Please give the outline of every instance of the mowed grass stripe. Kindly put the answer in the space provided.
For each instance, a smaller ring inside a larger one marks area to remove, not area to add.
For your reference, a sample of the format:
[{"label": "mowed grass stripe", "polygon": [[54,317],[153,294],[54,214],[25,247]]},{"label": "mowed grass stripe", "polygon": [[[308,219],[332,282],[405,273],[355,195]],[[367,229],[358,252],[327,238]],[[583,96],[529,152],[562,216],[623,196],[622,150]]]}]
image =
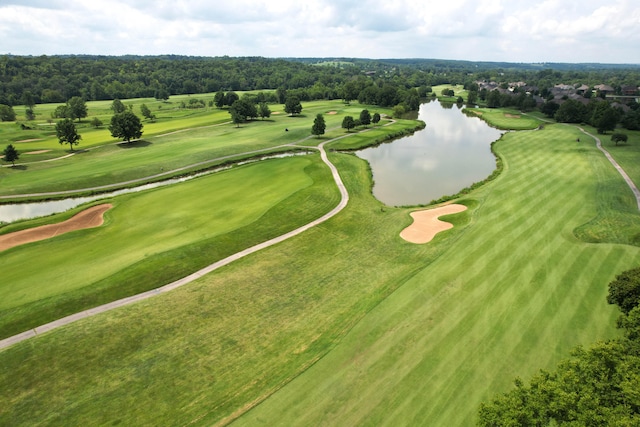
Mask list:
[{"label": "mowed grass stripe", "polygon": [[[281,425],[325,424],[354,425],[370,424],[381,425],[471,425],[479,402],[493,391],[506,389],[516,375],[526,376],[541,368],[550,368],[574,345],[615,333],[613,324],[596,328],[589,322],[576,326],[577,321],[588,318],[593,311],[606,314],[597,317],[611,319],[616,311],[604,301],[603,290],[616,273],[638,261],[637,248],[617,247],[617,258],[610,255],[610,247],[583,244],[573,237],[572,230],[595,215],[595,180],[587,156],[575,150],[574,132],[554,129],[507,138],[496,146],[506,157],[510,167],[500,179],[478,192],[479,197],[486,193],[471,225],[446,254],[403,286],[361,322],[332,353],[245,417],[239,425],[277,422]],[[521,149],[528,153],[517,162],[510,162],[509,153]],[[540,197],[522,196],[530,184],[535,186]],[[568,286],[575,280],[590,281],[587,287]],[[511,176],[519,178],[519,187],[513,183]],[[510,198],[516,196],[518,205]]]}]

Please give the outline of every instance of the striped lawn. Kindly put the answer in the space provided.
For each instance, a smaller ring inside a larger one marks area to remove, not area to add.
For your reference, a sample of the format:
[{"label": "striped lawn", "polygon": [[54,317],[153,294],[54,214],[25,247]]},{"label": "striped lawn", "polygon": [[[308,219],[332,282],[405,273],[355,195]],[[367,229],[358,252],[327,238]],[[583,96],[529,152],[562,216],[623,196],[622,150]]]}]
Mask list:
[{"label": "striped lawn", "polygon": [[614,335],[615,310],[605,303],[606,286],[616,273],[640,263],[640,249],[613,243],[587,244],[574,237],[573,230],[595,216],[603,196],[600,179],[619,183],[606,188],[623,201],[628,189],[591,145],[574,146],[576,136],[569,127],[547,126],[544,131],[509,134],[495,148],[505,159],[505,173],[464,201],[473,209],[455,216],[458,226],[427,245],[411,245],[397,236],[410,221],[408,210],[384,208],[370,196],[370,177],[365,163],[351,155],[331,154],[350,192],[350,204],[338,216],[298,237],[243,259],[174,292],[76,323],[0,352],[0,424],[29,425],[78,425],[101,424],[142,425],[209,425],[236,419],[238,425],[472,425],[480,401],[508,388],[515,375],[526,377],[540,368],[550,368],[574,346]]},{"label": "striped lawn", "polygon": [[[616,311],[604,302],[608,283],[617,273],[640,264],[640,250],[635,247],[612,244],[586,244],[574,238],[573,229],[596,215],[599,193],[592,162],[603,162],[591,146],[576,147],[572,129],[548,126],[547,130],[506,135],[496,148],[506,161],[505,173],[478,195],[482,202],[473,216],[473,222],[436,262],[426,267],[366,316],[335,349],[318,363],[243,417],[236,425],[473,425],[479,402],[497,392],[507,390],[515,376],[527,377],[541,368],[551,368],[577,344],[589,345],[595,340],[613,336]],[[626,193],[623,182],[607,166],[609,178],[617,181],[619,194]]]}]

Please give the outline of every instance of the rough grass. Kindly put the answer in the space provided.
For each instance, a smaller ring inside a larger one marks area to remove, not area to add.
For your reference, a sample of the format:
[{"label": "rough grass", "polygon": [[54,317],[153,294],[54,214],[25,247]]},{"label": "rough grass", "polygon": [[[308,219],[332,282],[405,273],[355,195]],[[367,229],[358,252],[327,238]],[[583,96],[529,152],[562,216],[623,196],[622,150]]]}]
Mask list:
[{"label": "rough grass", "polygon": [[183,289],[81,322],[19,344],[0,353],[0,424],[24,425],[141,424],[208,425],[231,420],[267,398],[237,422],[241,425],[472,425],[479,401],[507,388],[515,375],[526,376],[541,368],[550,368],[574,346],[614,335],[615,310],[605,303],[606,285],[617,273],[640,263],[640,249],[626,245],[585,243],[574,236],[574,229],[595,217],[603,196],[600,179],[618,180],[611,188],[624,188],[624,184],[589,145],[577,151],[571,128],[549,126],[544,131],[508,134],[495,147],[504,160],[504,174],[465,201],[472,209],[454,218],[459,226],[436,237],[431,245],[412,245],[399,238],[398,232],[411,222],[406,209],[385,209],[370,196],[370,176],[364,163],[351,155],[332,154],[352,197],[349,206],[335,218],[295,238],[230,265]]},{"label": "rough grass", "polygon": [[[271,160],[200,178],[181,184],[144,193],[117,197],[112,200],[114,206],[106,215],[106,224],[99,228],[71,233],[4,251],[0,257],[0,264],[5,272],[0,287],[0,337],[6,337],[84,309],[157,287],[185,276],[215,261],[252,245],[284,233],[317,218],[337,204],[338,195],[331,185],[332,179],[317,156],[310,156]],[[38,259],[38,269],[32,269],[33,259]],[[288,220],[285,224],[279,219],[286,214]]]},{"label": "rough grass", "polygon": [[[66,159],[43,163],[30,163],[19,168],[0,168],[0,179],[4,183],[0,189],[0,196],[79,189],[112,184],[154,175],[197,164],[193,169],[201,169],[228,161],[228,156],[246,157],[251,156],[248,152],[279,147],[280,151],[294,149],[282,145],[291,144],[316,145],[327,138],[344,135],[340,127],[343,116],[369,107],[365,105],[346,106],[340,101],[305,102],[302,115],[291,117],[283,114],[275,114],[268,120],[256,120],[237,127],[227,122],[229,116],[226,110],[211,109],[203,112],[189,111],[190,115],[159,119],[156,123],[145,123],[145,131],[142,141],[130,144],[116,144],[106,129],[92,131],[96,141],[79,147],[91,149]],[[53,138],[41,141],[31,142],[27,146],[17,145],[18,151],[49,149],[53,151],[41,155],[40,159],[67,154]],[[336,110],[337,114],[325,115],[327,134],[323,139],[310,138],[310,132],[315,114]],[[413,128],[416,122],[404,121],[405,128]],[[27,156],[22,156],[21,161],[38,160]],[[273,105],[272,110],[281,110],[281,105]]]},{"label": "rough grass", "polygon": [[499,129],[510,130],[530,130],[538,128],[541,125],[545,125],[544,121],[540,120],[535,117],[523,114],[516,110],[484,108],[466,108],[462,111],[468,115],[474,117],[479,117],[491,125]]}]

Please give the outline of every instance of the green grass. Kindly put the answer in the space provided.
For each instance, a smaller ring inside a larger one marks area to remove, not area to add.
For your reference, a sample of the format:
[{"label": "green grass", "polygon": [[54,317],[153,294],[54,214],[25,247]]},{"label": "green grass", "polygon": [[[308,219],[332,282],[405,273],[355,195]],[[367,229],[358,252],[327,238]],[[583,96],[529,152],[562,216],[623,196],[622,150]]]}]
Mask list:
[{"label": "green grass", "polygon": [[534,117],[528,115],[524,115],[516,110],[504,109],[480,108],[466,108],[463,112],[472,117],[479,117],[491,125],[499,129],[512,130],[533,130],[546,123]]},{"label": "green grass", "polygon": [[[121,183],[195,165],[190,170],[201,169],[225,162],[227,156],[246,157],[251,156],[250,151],[276,149],[281,151],[294,149],[282,145],[289,144],[316,145],[321,141],[345,134],[340,127],[344,115],[357,113],[368,106],[350,106],[337,101],[304,102],[302,115],[294,117],[287,116],[280,105],[272,106],[275,114],[268,120],[256,120],[237,127],[227,122],[230,117],[226,111],[214,109],[203,112],[194,111],[171,120],[159,118],[157,123],[146,123],[142,142],[130,144],[117,144],[105,129],[92,131],[85,139],[92,141],[82,147],[90,150],[65,159],[43,163],[30,163],[18,168],[0,168],[0,195],[8,196],[12,195],[71,190]],[[67,154],[54,139],[25,143],[28,147],[18,144],[17,148],[22,152],[50,149],[52,154],[31,155],[23,154],[21,161],[37,160],[49,156]],[[328,132],[323,138],[309,138],[313,119],[318,112],[324,114]],[[403,121],[405,126],[393,125],[405,129],[412,129],[416,122]],[[331,111],[337,114],[325,114]]]},{"label": "green grass", "polygon": [[[472,425],[479,402],[497,392],[506,390],[516,375],[526,377],[540,368],[549,368],[566,355],[571,347],[614,335],[615,310],[605,303],[606,285],[617,273],[640,263],[640,248],[612,243],[591,244],[577,239],[573,231],[596,217],[610,190],[624,201],[627,190],[622,180],[591,145],[576,148],[573,128],[549,125],[542,131],[507,134],[494,148],[504,160],[504,174],[465,199],[471,210],[454,217],[459,226],[438,236],[430,245],[412,245],[401,240],[397,233],[410,222],[407,209],[385,208],[370,195],[371,178],[366,163],[349,154],[331,154],[351,194],[348,208],[328,222],[286,242],[243,259],[176,291],[77,323],[14,346],[0,353],[0,424],[25,425],[143,424],[208,425],[231,420],[246,412],[238,425]],[[601,187],[601,180],[611,180],[611,186]]]},{"label": "green grass", "polygon": [[[199,178],[182,184],[165,187],[139,194],[130,194],[109,200],[114,206],[106,215],[106,224],[101,227],[67,234],[43,241],[13,248],[2,253],[0,264],[6,269],[0,289],[0,337],[6,337],[87,308],[157,287],[185,276],[219,259],[290,230],[322,215],[338,202],[337,192],[330,187],[331,178],[321,163],[318,155],[285,159],[270,160]],[[289,216],[286,224],[279,221],[281,215]],[[38,259],[38,269],[32,269],[33,259]]]}]

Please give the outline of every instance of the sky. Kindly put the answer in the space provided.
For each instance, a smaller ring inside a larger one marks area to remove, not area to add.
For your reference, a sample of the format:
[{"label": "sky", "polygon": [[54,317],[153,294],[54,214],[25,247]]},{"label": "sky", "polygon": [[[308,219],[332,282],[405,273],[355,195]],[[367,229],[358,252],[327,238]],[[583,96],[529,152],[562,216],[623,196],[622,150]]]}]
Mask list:
[{"label": "sky", "polygon": [[634,0],[267,0],[0,0],[0,54],[29,55],[85,54],[100,55],[154,55],[299,57],[348,58],[427,58],[531,63],[558,62],[640,63],[640,1]]}]

